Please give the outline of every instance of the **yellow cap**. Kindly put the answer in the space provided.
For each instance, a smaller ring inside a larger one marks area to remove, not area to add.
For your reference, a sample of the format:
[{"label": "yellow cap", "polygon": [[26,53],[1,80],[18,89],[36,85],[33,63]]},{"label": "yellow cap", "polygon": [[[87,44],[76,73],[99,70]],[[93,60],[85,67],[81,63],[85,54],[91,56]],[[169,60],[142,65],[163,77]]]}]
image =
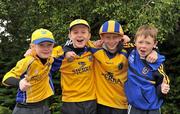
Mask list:
[{"label": "yellow cap", "polygon": [[31,39],[31,43],[36,44],[38,44],[42,42],[46,42],[44,41],[55,43],[55,42],[52,32],[50,32],[50,31],[46,29],[41,28],[36,30],[32,33]]},{"label": "yellow cap", "polygon": [[70,23],[69,29],[70,31],[72,27],[76,25],[84,25],[88,27],[90,30],[90,27],[87,21],[82,19],[77,19],[75,20]]}]

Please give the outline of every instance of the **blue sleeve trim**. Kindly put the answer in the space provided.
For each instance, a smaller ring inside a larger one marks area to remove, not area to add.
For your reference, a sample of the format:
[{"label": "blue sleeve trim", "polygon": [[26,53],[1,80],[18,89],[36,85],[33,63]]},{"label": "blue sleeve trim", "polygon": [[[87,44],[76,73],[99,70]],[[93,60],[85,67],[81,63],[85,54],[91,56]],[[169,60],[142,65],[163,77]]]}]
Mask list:
[{"label": "blue sleeve trim", "polygon": [[61,56],[57,58],[54,58],[54,61],[52,65],[51,69],[50,73],[51,71],[51,74],[59,70],[61,65],[62,65],[62,62],[65,57],[64,56],[64,55]]},{"label": "blue sleeve trim", "polygon": [[98,51],[103,49],[101,48],[94,48],[90,47],[90,50],[92,54],[96,53]]}]

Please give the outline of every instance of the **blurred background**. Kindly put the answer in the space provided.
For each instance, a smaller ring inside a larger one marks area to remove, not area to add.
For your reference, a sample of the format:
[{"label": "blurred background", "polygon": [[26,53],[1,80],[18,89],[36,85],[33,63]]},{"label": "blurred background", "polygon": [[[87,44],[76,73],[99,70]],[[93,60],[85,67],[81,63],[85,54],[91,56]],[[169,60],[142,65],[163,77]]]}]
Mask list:
[{"label": "blurred background", "polygon": [[[5,73],[15,66],[16,62],[22,58],[25,51],[29,48],[30,38],[33,31],[39,28],[44,28],[48,29],[53,32],[58,45],[63,45],[67,39],[68,29],[70,22],[77,18],[81,18],[87,20],[91,26],[91,30],[92,36],[91,40],[98,40],[98,32],[101,25],[107,20],[112,19],[120,22],[122,25],[124,31],[132,40],[138,27],[144,24],[151,24],[158,28],[159,32],[158,37],[159,43],[158,45],[160,52],[166,56],[165,68],[167,73],[170,78],[171,89],[168,95],[162,108],[162,114],[180,114],[180,54],[180,0],[0,0],[0,79],[1,81]],[[7,87],[3,86],[0,81],[0,114],[11,114],[15,104],[15,97],[17,88]],[[60,114],[61,100],[61,89],[59,83],[59,73],[53,76],[55,87],[56,94],[50,101],[50,107],[52,111],[52,114]]]}]

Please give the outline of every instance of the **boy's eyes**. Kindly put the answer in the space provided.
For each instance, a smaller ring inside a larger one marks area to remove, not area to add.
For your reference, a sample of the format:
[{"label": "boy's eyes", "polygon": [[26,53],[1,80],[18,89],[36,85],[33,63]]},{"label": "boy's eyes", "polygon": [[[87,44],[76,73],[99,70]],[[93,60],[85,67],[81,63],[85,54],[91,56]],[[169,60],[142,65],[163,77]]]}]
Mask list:
[{"label": "boy's eyes", "polygon": [[141,44],[145,43],[146,44],[152,44],[149,42],[140,41],[137,43]]},{"label": "boy's eyes", "polygon": [[109,36],[105,36],[105,38],[110,39],[115,39],[113,40],[117,39],[121,39],[120,38],[119,36],[112,36],[114,37]]},{"label": "boy's eyes", "polygon": [[73,31],[74,34],[81,33],[87,33],[87,31]]},{"label": "boy's eyes", "polygon": [[46,44],[40,44],[42,43],[38,44],[38,46],[43,47],[52,47],[54,45],[52,43]]},{"label": "boy's eyes", "polygon": [[144,42],[140,41],[138,43],[142,44]]}]

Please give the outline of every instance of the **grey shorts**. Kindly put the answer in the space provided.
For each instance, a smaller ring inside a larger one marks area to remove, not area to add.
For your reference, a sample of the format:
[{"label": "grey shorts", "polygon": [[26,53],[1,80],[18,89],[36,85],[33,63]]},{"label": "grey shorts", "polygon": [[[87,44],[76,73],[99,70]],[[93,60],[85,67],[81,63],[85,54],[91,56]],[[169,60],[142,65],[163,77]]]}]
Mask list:
[{"label": "grey shorts", "polygon": [[35,104],[31,105],[27,105],[19,104],[17,103],[14,109],[12,114],[51,114],[51,113],[48,106],[44,104],[40,104],[36,105],[37,104],[33,105]]},{"label": "grey shorts", "polygon": [[134,107],[130,105],[128,107],[128,114],[161,114],[161,113],[160,109],[156,110],[142,110]]}]

